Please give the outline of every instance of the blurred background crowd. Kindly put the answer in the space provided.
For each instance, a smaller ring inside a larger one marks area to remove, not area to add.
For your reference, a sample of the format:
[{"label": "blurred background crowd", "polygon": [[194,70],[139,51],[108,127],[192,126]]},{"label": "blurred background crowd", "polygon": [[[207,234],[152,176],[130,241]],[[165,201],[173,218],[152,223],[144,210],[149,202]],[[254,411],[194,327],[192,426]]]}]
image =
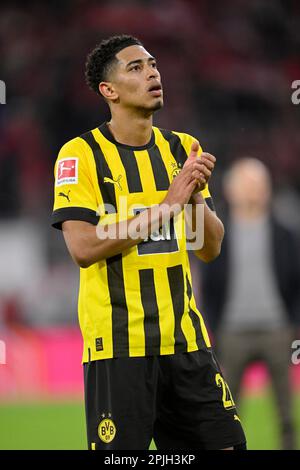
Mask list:
[{"label": "blurred background crowd", "polygon": [[[272,209],[279,221],[295,233],[295,251],[299,252],[300,218],[299,204],[300,200],[300,105],[292,104],[292,82],[300,79],[300,3],[296,0],[228,0],[224,2],[212,2],[208,0],[71,0],[44,2],[23,2],[2,0],[0,8],[0,79],[6,83],[6,105],[0,105],[0,241],[2,261],[0,265],[0,327],[8,329],[19,325],[36,326],[76,324],[78,273],[68,255],[61,234],[49,227],[53,201],[53,166],[60,147],[68,140],[98,125],[109,117],[104,101],[87,88],[84,79],[85,56],[102,38],[115,34],[125,33],[137,36],[157,59],[164,87],[165,107],[154,117],[157,126],[189,133],[198,138],[203,148],[217,156],[217,165],[211,187],[217,210],[221,215],[227,211],[222,183],[224,174],[231,164],[242,157],[252,157],[264,162],[270,173],[273,186]],[[193,263],[197,283],[195,287],[201,298],[201,274]]]}]

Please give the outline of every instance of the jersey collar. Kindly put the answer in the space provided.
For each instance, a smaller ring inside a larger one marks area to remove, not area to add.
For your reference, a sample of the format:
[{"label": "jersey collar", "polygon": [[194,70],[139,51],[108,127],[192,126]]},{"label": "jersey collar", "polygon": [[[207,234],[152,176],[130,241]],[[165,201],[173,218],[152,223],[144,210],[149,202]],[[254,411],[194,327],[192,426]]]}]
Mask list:
[{"label": "jersey collar", "polygon": [[98,127],[99,131],[103,134],[105,138],[117,146],[123,148],[135,151],[142,150],[146,150],[152,147],[155,143],[155,137],[153,129],[150,141],[145,145],[141,146],[131,146],[117,142],[114,138],[110,131],[106,122],[104,122]]}]

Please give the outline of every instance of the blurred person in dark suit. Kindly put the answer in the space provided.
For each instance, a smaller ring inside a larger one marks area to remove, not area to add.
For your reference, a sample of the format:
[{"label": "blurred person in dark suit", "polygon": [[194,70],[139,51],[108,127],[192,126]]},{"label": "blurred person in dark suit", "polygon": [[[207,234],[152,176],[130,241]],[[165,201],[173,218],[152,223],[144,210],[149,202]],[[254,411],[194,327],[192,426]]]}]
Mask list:
[{"label": "blurred person in dark suit", "polygon": [[212,263],[203,266],[202,277],[203,301],[211,330],[215,337],[220,360],[226,372],[233,396],[238,398],[243,372],[248,364],[257,360],[264,361],[270,374],[277,401],[282,435],[282,448],[292,450],[295,446],[294,432],[291,411],[291,392],[289,380],[289,369],[293,328],[299,324],[299,304],[300,282],[299,254],[295,235],[275,218],[271,208],[272,196],[272,187],[269,171],[262,162],[253,158],[245,158],[236,161],[230,169],[224,179],[224,192],[229,208],[229,214],[225,221],[226,232],[221,255]]}]

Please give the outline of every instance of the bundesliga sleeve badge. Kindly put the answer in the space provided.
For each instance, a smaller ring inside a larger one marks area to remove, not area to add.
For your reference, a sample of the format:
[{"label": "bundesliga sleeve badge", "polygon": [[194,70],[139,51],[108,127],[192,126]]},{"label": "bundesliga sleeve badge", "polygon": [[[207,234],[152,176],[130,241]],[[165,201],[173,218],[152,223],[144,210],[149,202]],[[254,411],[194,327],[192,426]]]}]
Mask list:
[{"label": "bundesliga sleeve badge", "polygon": [[72,157],[74,158],[68,158],[62,159],[58,162],[56,174],[56,186],[59,186],[67,184],[77,184],[78,182],[78,158]]}]

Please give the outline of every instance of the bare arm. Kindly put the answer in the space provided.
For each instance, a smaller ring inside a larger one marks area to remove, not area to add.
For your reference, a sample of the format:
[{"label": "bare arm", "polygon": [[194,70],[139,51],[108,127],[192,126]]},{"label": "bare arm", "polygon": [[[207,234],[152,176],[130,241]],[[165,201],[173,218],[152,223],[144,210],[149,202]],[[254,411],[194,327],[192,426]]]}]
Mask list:
[{"label": "bare arm", "polygon": [[197,257],[203,261],[207,263],[214,260],[220,254],[222,242],[224,237],[224,227],[222,221],[217,217],[216,213],[209,208],[202,197],[201,193],[198,193],[192,196],[191,201],[193,205],[192,210],[193,215],[192,216],[193,231],[197,230],[196,225],[196,219],[195,215],[196,211],[196,204],[204,204],[204,243],[203,247],[199,250],[195,250],[194,252]]},{"label": "bare arm", "polygon": [[[70,220],[63,222],[62,226],[64,238],[69,251],[74,261],[82,268],[86,268],[99,261],[116,255],[128,249],[144,240],[151,232],[159,228],[167,219],[168,215],[167,205],[158,205],[144,211],[129,221],[120,222],[116,224],[112,231],[117,235],[113,238],[108,236],[103,238],[105,230],[109,227],[105,225],[101,231],[102,235],[100,235],[99,228],[87,222]],[[138,231],[140,235],[136,236]],[[133,229],[137,226],[137,230]]]},{"label": "bare arm", "polygon": [[65,241],[69,251],[74,261],[82,268],[86,268],[99,261],[116,255],[139,243],[169,220],[173,216],[178,214],[182,208],[189,200],[197,184],[193,171],[200,168],[200,163],[196,161],[194,163],[182,169],[179,175],[172,181],[167,194],[164,200],[161,204],[145,210],[128,221],[123,221],[115,224],[114,229],[115,237],[99,238],[97,234],[98,227],[83,221],[65,221],[62,225]]},{"label": "bare arm", "polygon": [[[198,183],[198,187],[192,194],[190,202],[192,205],[192,217],[190,221],[188,217],[185,218],[187,222],[192,228],[193,233],[195,233],[199,230],[204,230],[204,244],[202,248],[194,251],[195,254],[198,258],[207,263],[215,259],[220,254],[222,241],[224,236],[224,228],[223,224],[214,211],[209,208],[200,192],[194,192],[204,189],[210,178],[214,169],[216,158],[211,154],[204,152],[202,153],[200,159],[197,155],[199,147],[198,143],[194,142],[188,159],[184,166],[184,167],[191,164],[196,160],[201,162],[201,166],[193,171],[193,175],[197,178]],[[196,209],[199,204],[204,205],[204,228],[202,222],[201,226],[197,226]]]}]

